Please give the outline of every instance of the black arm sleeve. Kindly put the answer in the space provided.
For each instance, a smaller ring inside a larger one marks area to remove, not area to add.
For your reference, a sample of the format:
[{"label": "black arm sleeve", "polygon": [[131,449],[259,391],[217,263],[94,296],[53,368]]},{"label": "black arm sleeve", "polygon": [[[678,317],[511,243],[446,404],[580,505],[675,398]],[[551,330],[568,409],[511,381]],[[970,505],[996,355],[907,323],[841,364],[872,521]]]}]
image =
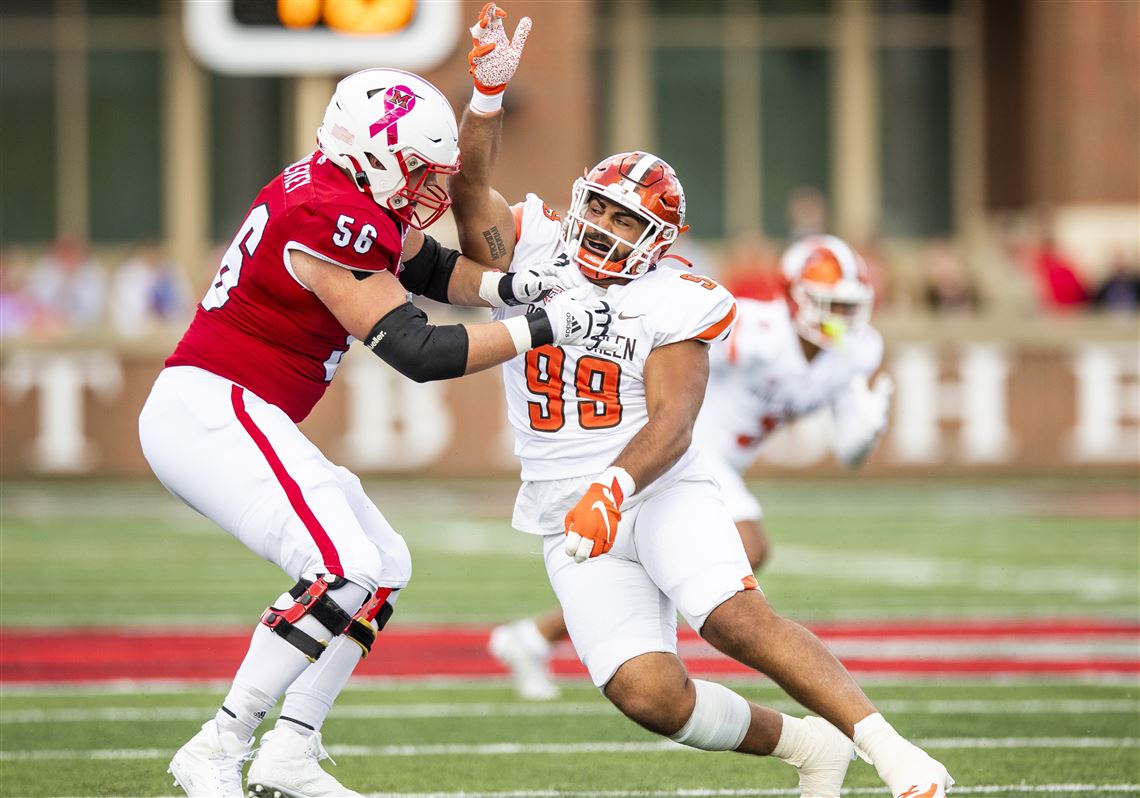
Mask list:
[{"label": "black arm sleeve", "polygon": [[425,313],[409,302],[394,309],[381,318],[362,342],[383,360],[403,375],[419,383],[463,376],[466,370],[469,341],[464,325],[437,326],[429,324]]},{"label": "black arm sleeve", "polygon": [[399,277],[400,282],[409,292],[448,304],[448,285],[460,252],[441,246],[433,237],[425,235],[423,244],[419,252],[412,258],[404,263],[404,267]]}]

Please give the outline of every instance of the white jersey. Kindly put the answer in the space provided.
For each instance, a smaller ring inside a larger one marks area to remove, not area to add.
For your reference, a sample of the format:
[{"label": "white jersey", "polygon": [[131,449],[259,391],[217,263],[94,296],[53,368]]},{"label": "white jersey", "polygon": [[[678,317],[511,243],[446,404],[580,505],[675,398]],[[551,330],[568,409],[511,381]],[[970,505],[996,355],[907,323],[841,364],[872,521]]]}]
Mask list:
[{"label": "white jersey", "polygon": [[[735,300],[725,288],[703,276],[661,267],[626,284],[602,288],[582,280],[583,286],[572,290],[604,297],[612,308],[613,320],[607,338],[621,347],[613,356],[581,346],[539,347],[503,364],[509,420],[515,432],[515,452],[521,460],[521,478],[525,483],[596,475],[609,466],[628,442],[648,422],[643,365],[653,348],[690,339],[711,342],[726,337],[736,316]],[[525,202],[515,208],[517,239],[510,271],[522,270],[542,260],[564,256],[570,264],[574,262],[560,236],[561,223],[537,196],[529,193]],[[526,312],[526,306],[495,309],[497,320]]]},{"label": "white jersey", "polygon": [[768,301],[742,299],[738,301],[738,319],[727,341],[712,348],[710,355],[710,375],[705,400],[694,431],[694,441],[701,450],[742,472],[754,461],[765,438],[779,426],[824,407],[831,407],[839,436],[843,425],[861,425],[857,409],[859,384],[879,368],[884,347],[880,334],[869,326],[847,334],[841,347],[821,351],[808,362],[784,300]]}]

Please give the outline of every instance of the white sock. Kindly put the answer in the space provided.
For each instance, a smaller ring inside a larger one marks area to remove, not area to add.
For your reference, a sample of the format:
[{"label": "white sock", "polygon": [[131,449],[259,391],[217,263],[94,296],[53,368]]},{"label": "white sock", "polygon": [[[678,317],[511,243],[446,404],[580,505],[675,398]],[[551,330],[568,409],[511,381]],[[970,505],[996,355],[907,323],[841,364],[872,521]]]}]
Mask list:
[{"label": "white sock", "polygon": [[811,733],[810,728],[804,720],[781,713],[782,724],[780,737],[770,756],[781,760],[797,768],[803,764],[810,749]]},{"label": "white sock", "polygon": [[254,687],[235,681],[217,713],[215,718],[219,731],[231,731],[243,742],[251,739],[257,727],[276,703],[276,698],[268,695]]},{"label": "white sock", "polygon": [[307,736],[320,729],[335,700],[348,681],[363,652],[359,644],[342,634],[330,644],[320,659],[310,665],[288,688],[277,727],[284,725]]},{"label": "white sock", "polygon": [[880,713],[873,713],[854,724],[853,740],[861,756],[877,767],[880,763],[885,762],[902,747],[909,747],[905,741]]},{"label": "white sock", "polygon": [[518,634],[523,645],[533,655],[546,659],[550,656],[552,649],[551,643],[542,635],[533,619],[525,619],[515,622],[511,625]]}]

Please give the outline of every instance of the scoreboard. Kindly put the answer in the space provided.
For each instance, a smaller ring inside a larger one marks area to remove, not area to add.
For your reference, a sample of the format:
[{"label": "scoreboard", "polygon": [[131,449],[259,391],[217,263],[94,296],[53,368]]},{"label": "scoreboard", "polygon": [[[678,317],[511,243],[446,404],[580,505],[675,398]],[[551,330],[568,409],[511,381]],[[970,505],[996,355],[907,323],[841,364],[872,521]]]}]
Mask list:
[{"label": "scoreboard", "polygon": [[191,52],[211,69],[232,74],[289,75],[345,73],[372,66],[393,67],[425,72],[441,63],[453,50],[461,30],[459,0],[183,0],[184,30]]}]

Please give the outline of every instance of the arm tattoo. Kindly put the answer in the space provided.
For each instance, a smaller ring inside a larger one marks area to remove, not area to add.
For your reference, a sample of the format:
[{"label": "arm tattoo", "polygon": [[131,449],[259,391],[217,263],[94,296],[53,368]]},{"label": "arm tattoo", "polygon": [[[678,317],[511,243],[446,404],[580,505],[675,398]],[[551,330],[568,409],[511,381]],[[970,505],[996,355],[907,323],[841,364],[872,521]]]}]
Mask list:
[{"label": "arm tattoo", "polygon": [[505,256],[506,252],[505,244],[497,226],[492,227],[483,231],[482,234],[488,246],[490,257],[492,261],[497,260]]}]

